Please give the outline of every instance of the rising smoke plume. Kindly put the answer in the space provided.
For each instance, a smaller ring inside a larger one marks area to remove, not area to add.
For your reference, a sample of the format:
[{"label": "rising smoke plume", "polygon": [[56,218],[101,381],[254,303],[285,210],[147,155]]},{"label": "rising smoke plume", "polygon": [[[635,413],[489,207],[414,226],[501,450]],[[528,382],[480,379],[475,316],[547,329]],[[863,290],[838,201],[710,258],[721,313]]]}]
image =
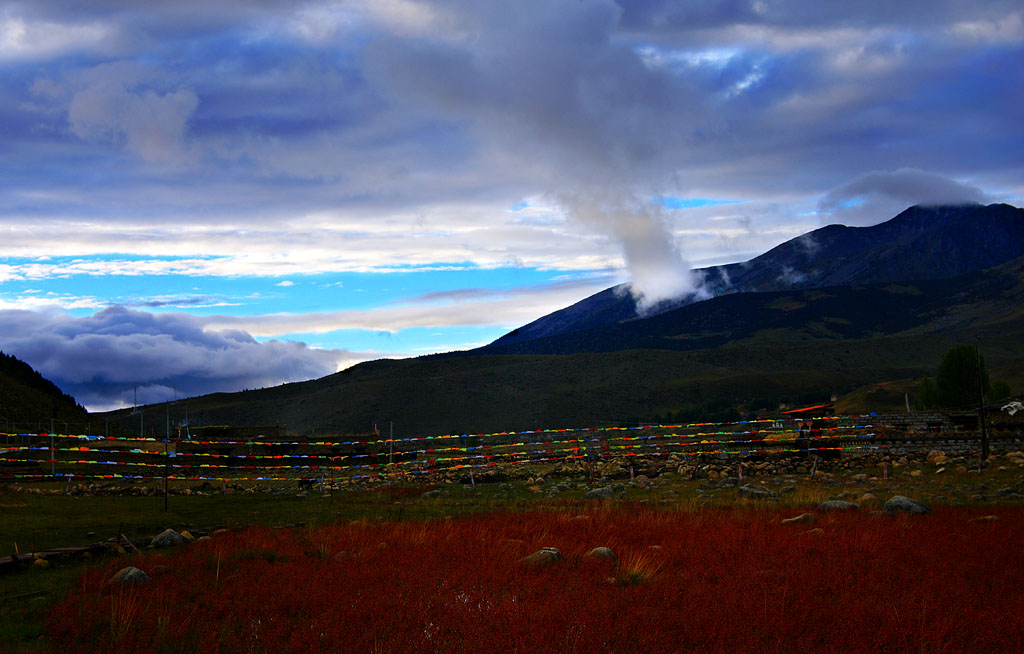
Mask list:
[{"label": "rising smoke plume", "polygon": [[649,66],[634,47],[615,38],[622,10],[611,0],[582,3],[525,0],[515,3],[486,0],[462,6],[458,13],[448,13],[444,2],[427,3],[433,27],[428,36],[393,38],[382,35],[368,51],[371,70],[383,87],[389,87],[405,102],[419,100],[442,120],[456,119],[471,126],[487,146],[480,150],[499,153],[511,176],[532,175],[584,227],[608,235],[618,243],[631,278],[633,292],[642,312],[661,301],[696,292],[698,288],[661,207],[650,201],[678,153],[684,151],[697,127],[707,127],[710,113],[685,79],[667,70]]}]

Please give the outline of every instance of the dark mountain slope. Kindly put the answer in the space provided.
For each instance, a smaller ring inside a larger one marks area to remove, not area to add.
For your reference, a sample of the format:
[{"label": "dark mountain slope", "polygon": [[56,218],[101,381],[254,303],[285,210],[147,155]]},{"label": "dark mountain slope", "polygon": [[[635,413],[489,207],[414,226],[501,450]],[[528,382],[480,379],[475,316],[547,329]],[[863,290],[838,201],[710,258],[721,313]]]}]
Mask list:
[{"label": "dark mountain slope", "polygon": [[[1024,210],[1004,204],[935,207],[912,207],[887,222],[869,227],[827,226],[791,240],[747,262],[698,270],[712,294],[774,291],[891,282],[943,279],[997,265],[1024,254]],[[636,305],[625,284],[601,292],[510,332],[483,350],[510,351],[506,346],[530,340],[598,328],[636,318]],[[667,311],[693,300],[684,299],[679,302],[663,304],[658,310]]]},{"label": "dark mountain slope", "polygon": [[887,222],[868,227],[827,226],[782,244],[749,262],[722,266],[733,288],[742,291],[781,290],[787,288],[815,288],[856,284],[942,279],[995,266],[1024,254],[1024,210],[1004,204],[927,207],[913,206]]},{"label": "dark mountain slope", "polygon": [[[981,337],[986,358],[992,368],[1024,365],[1024,260],[1020,259],[992,270],[939,282],[726,296],[614,328],[647,325],[606,338],[626,340],[639,349],[600,351],[602,329],[564,349],[574,354],[496,354],[490,351],[367,363],[318,380],[255,391],[194,398],[171,407],[171,419],[188,409],[190,418],[206,424],[285,424],[290,433],[365,433],[376,423],[394,422],[396,437],[581,426],[701,412],[712,406],[777,406],[778,401],[815,401],[875,382],[932,375],[943,352],[953,343]],[[541,339],[558,352],[562,336]],[[139,418],[121,411],[126,426],[137,425]],[[165,407],[148,407],[159,420],[165,420]],[[584,345],[593,351],[578,353]]]},{"label": "dark mountain slope", "polygon": [[28,365],[15,357],[0,352],[0,421],[0,429],[23,430],[37,430],[41,422],[43,430],[49,431],[49,420],[78,423],[86,421],[87,415],[85,409],[78,405],[72,397],[63,393],[60,389]]},{"label": "dark mountain slope", "polygon": [[1024,287],[1021,282],[1022,257],[990,270],[942,280],[838,287],[804,290],[728,294],[679,308],[645,319],[627,321],[596,328],[503,345],[496,343],[483,350],[493,354],[563,354],[643,349],[689,350],[715,348],[730,343],[758,340],[860,339],[899,334],[908,330],[927,331],[932,324],[948,328],[951,322],[983,322],[991,319],[994,313],[1024,306]]}]

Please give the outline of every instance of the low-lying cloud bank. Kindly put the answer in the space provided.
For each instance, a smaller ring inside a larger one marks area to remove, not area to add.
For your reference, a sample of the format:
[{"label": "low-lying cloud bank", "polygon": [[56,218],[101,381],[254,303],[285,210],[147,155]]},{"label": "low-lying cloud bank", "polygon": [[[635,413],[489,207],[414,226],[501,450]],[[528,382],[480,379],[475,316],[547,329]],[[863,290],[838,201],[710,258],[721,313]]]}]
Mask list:
[{"label": "low-lying cloud bank", "polygon": [[[111,306],[86,317],[76,317],[59,308],[0,310],[0,349],[25,361],[91,411],[131,406],[134,401],[144,404],[216,392],[232,392],[318,378],[367,360],[411,355],[406,352],[374,352],[316,348],[290,340],[256,340],[341,330],[366,330],[389,334],[416,327],[489,326],[512,328],[568,305],[613,283],[602,277],[561,280],[539,285],[500,289],[477,288],[431,293],[370,309],[296,314],[194,316],[184,313],[152,313],[123,306]],[[414,353],[442,348],[413,348]]]},{"label": "low-lying cloud bank", "polygon": [[301,343],[278,341],[259,342],[248,333],[240,330],[207,331],[199,318],[183,314],[154,314],[113,306],[81,319],[59,311],[0,311],[0,349],[27,362],[90,410],[103,410],[132,405],[137,387],[139,404],[222,391],[232,391],[270,386],[327,375],[371,356],[342,350],[313,349]]}]

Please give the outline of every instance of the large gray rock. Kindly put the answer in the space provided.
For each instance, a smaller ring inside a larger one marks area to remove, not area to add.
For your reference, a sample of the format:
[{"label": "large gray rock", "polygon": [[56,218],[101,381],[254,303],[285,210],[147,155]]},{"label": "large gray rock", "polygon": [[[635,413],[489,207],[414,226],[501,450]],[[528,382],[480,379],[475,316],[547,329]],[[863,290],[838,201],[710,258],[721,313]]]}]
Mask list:
[{"label": "large gray rock", "polygon": [[551,565],[562,560],[563,556],[561,552],[556,548],[550,547],[546,547],[520,560],[520,564],[537,567]]},{"label": "large gray rock", "polygon": [[112,583],[128,585],[148,585],[152,583],[151,578],[143,571],[136,567],[129,566],[122,569],[115,573],[111,579]]},{"label": "large gray rock", "polygon": [[835,511],[843,511],[856,510],[859,508],[857,504],[852,502],[841,500],[828,500],[818,505],[818,510]]},{"label": "large gray rock", "polygon": [[917,501],[907,497],[898,495],[893,497],[886,502],[883,507],[883,511],[888,514],[897,513],[906,513],[920,515],[931,513],[929,507]]},{"label": "large gray rock", "polygon": [[614,563],[618,562],[618,558],[614,551],[607,547],[603,546],[599,546],[592,549],[586,553],[585,557],[590,558],[594,558],[607,559]]},{"label": "large gray rock", "polygon": [[774,499],[778,497],[778,494],[771,490],[762,486],[749,484],[739,487],[738,491],[741,496],[751,499]]},{"label": "large gray rock", "polygon": [[174,530],[168,528],[152,540],[151,546],[156,548],[180,546],[187,542],[183,536]]},{"label": "large gray rock", "polygon": [[589,491],[585,494],[585,499],[613,499],[616,495],[616,491],[610,487],[606,486],[593,489]]}]

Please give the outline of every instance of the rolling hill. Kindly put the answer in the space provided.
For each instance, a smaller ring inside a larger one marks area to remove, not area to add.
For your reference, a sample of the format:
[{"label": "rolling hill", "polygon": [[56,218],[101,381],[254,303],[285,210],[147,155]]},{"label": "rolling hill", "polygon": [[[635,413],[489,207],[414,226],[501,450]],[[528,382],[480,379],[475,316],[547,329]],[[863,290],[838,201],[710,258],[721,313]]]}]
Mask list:
[{"label": "rolling hill", "polygon": [[[167,408],[160,404],[147,408],[161,421],[168,410],[174,422],[186,409],[194,424],[284,424],[289,433],[366,433],[376,424],[394,423],[397,437],[628,423],[640,420],[691,420],[736,417],[735,409],[776,408],[780,402],[818,402],[879,381],[931,376],[943,352],[953,343],[981,338],[988,365],[999,376],[1024,368],[1024,256],[991,269],[942,280],[725,295],[649,318],[598,329],[537,339],[533,347],[545,351],[522,353],[485,348],[469,352],[366,363],[321,379],[255,391],[197,397]],[[107,416],[130,427],[140,421],[126,411]]]},{"label": "rolling hill", "polygon": [[77,425],[86,422],[88,414],[75,400],[24,362],[0,351],[0,429],[11,431],[49,431],[51,419],[60,423],[68,422]]},{"label": "rolling hill", "polygon": [[[1024,210],[1006,205],[911,208],[879,226],[859,228],[831,225],[790,241],[748,262],[702,271],[709,284],[721,283],[717,297],[662,307],[659,313],[638,319],[631,296],[618,286],[544,317],[480,349],[408,359],[367,362],[325,378],[254,391],[216,394],[143,409],[154,414],[145,424],[160,425],[181,420],[187,410],[191,424],[284,425],[290,434],[364,434],[376,425],[394,424],[397,437],[630,423],[641,420],[693,420],[738,417],[737,410],[775,409],[782,402],[818,402],[884,381],[902,380],[900,388],[911,388],[913,379],[933,374],[943,352],[954,343],[980,340],[990,370],[1019,390],[1024,386]],[[143,421],[123,410],[103,416],[132,430]]]}]

